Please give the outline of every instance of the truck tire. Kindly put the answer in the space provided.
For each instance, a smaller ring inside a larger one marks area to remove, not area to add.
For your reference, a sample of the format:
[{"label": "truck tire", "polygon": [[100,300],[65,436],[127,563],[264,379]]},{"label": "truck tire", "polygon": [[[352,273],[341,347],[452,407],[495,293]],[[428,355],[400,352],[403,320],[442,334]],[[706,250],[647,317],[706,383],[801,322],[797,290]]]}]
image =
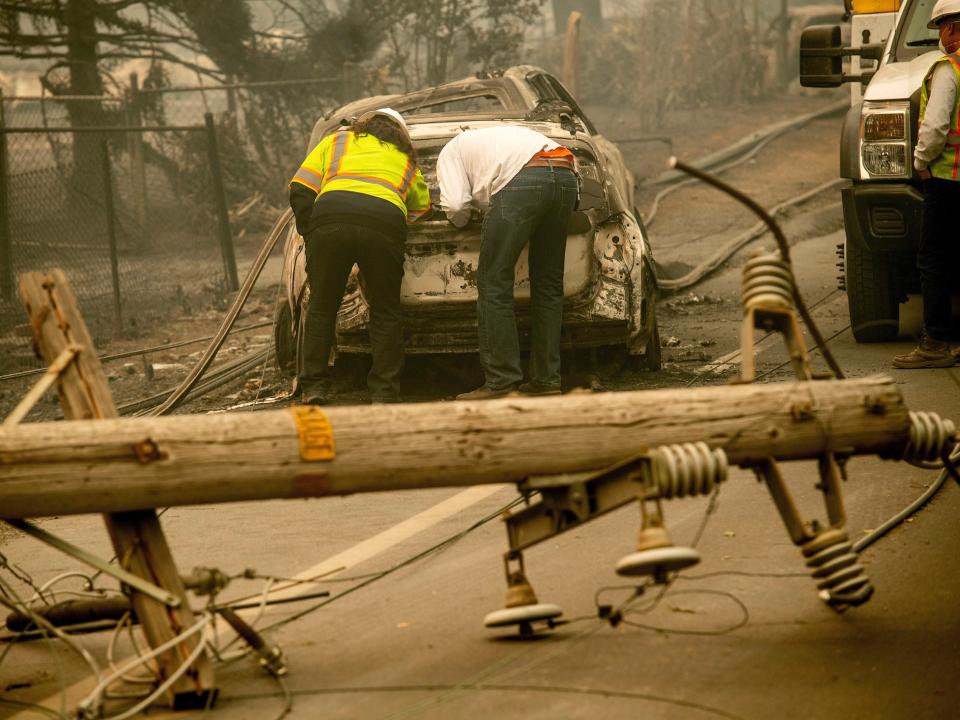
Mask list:
[{"label": "truck tire", "polygon": [[847,240],[845,250],[846,287],[850,319],[853,335],[857,342],[862,343],[891,341],[897,337],[899,325],[899,306],[895,284],[893,255],[871,252],[857,243]]}]

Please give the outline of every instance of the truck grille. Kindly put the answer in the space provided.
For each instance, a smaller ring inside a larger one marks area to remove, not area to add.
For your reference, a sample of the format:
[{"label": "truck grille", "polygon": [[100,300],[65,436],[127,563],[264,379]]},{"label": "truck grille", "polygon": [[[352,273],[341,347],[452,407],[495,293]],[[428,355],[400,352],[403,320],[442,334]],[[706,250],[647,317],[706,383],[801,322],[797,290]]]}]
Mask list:
[{"label": "truck grille", "polygon": [[870,223],[871,231],[875,236],[882,237],[901,237],[906,235],[906,229],[904,217],[900,210],[894,207],[882,206],[873,206],[870,211]]}]

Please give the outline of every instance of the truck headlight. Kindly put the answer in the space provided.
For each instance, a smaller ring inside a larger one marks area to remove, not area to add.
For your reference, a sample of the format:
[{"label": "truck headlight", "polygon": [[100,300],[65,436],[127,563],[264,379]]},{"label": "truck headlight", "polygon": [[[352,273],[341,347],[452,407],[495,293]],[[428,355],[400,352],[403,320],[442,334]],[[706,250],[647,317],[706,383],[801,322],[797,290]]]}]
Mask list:
[{"label": "truck headlight", "polygon": [[908,178],[912,175],[911,158],[911,140],[909,126],[909,103],[872,103],[868,102],[863,105],[860,130],[860,150],[862,169],[865,175],[893,178]]}]

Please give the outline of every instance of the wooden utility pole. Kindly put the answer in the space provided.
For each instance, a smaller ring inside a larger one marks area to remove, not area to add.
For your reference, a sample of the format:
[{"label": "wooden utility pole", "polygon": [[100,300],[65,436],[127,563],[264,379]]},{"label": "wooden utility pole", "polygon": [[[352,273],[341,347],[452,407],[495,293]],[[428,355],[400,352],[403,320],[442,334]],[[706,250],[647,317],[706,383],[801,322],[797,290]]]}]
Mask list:
[{"label": "wooden utility pole", "polygon": [[578,93],[578,86],[580,58],[579,36],[582,16],[580,12],[575,11],[570,13],[567,23],[565,40],[562,75],[563,83],[572,96],[576,97]]},{"label": "wooden utility pole", "polygon": [[[127,136],[129,151],[129,167],[135,216],[142,234],[137,240],[137,244],[143,246],[149,245],[150,239],[150,231],[148,219],[146,175],[146,169],[143,150],[144,142],[143,134],[138,132],[128,132]],[[135,72],[130,74],[126,105],[127,115],[127,121],[130,126],[141,127],[143,123],[143,103],[138,76]]]},{"label": "wooden utility pole", "polygon": [[14,283],[12,238],[10,218],[12,206],[9,179],[7,153],[7,135],[4,131],[5,124],[4,115],[4,102],[2,88],[0,88],[0,300],[8,301],[12,300]]},{"label": "wooden utility pole", "polygon": [[791,58],[789,54],[790,50],[790,27],[789,4],[788,0],[781,0],[778,21],[778,38],[777,51],[778,65],[777,70],[779,80],[782,86],[788,84],[790,80],[790,75],[789,71]]},{"label": "wooden utility pole", "polygon": [[[56,270],[47,273],[27,273],[20,277],[20,295],[33,328],[36,347],[46,362],[51,365],[66,349],[80,348],[73,361],[60,375],[59,391],[65,417],[75,420],[88,420],[95,426],[113,421],[117,413],[106,379],[72,291],[63,272]],[[131,588],[131,601],[151,647],[157,647],[194,625],[196,621],[188,603],[183,586],[154,509],[105,515],[106,526],[119,562],[124,569],[164,589],[180,600],[178,608],[170,607]],[[212,664],[204,653],[171,688],[171,704],[175,709],[205,707],[214,693]],[[169,677],[183,664],[183,660],[196,648],[198,638],[194,635],[157,658],[162,676]],[[68,422],[51,424],[56,427],[72,425]],[[82,470],[75,478],[83,478]]]},{"label": "wooden utility pole", "polygon": [[891,378],[877,377],[854,380],[752,384],[484,401],[289,409],[270,411],[38,424],[0,429],[0,516],[19,517],[279,498],[302,498],[401,489],[516,482],[526,477],[601,469],[658,445],[700,441],[723,448],[732,464],[815,458],[827,452],[900,456],[909,439],[910,421],[901,393]]}]

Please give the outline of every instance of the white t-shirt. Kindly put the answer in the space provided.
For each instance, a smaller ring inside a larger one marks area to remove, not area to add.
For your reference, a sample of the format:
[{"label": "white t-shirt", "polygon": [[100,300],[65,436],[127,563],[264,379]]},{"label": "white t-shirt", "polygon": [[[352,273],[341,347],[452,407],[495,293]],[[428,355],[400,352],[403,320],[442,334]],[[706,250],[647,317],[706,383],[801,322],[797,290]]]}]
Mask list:
[{"label": "white t-shirt", "polygon": [[456,227],[463,227],[469,221],[471,207],[486,209],[492,195],[501,190],[540,150],[550,150],[560,147],[558,143],[531,129],[518,126],[503,125],[494,127],[465,131],[449,141],[439,154],[437,164],[437,175],[440,191],[440,203],[448,218]]}]

